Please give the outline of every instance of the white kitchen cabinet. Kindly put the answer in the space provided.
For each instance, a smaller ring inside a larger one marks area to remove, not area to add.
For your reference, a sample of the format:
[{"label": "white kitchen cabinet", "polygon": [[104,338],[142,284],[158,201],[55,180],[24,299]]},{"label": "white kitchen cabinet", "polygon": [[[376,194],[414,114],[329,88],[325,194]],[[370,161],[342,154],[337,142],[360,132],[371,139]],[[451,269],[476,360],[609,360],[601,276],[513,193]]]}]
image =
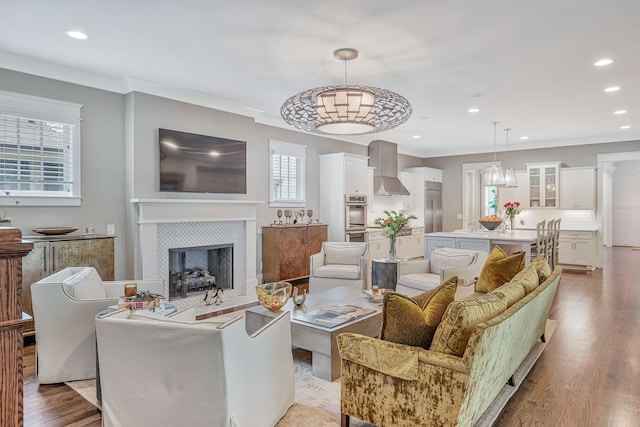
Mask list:
[{"label": "white kitchen cabinet", "polygon": [[465,238],[463,237],[437,237],[425,236],[424,241],[425,252],[424,254],[425,258],[430,256],[433,249],[438,248],[452,248],[490,252],[491,246],[490,239]]},{"label": "white kitchen cabinet", "polygon": [[[374,200],[374,175],[375,167],[367,166],[366,181],[367,179],[366,185],[366,189],[365,193],[367,197],[368,209],[369,212],[373,212]],[[370,218],[369,222],[371,223],[372,221]]]},{"label": "white kitchen cabinet", "polygon": [[487,240],[476,239],[472,239],[456,238],[455,241],[455,248],[459,249],[481,251],[490,252],[490,242]]},{"label": "white kitchen cabinet", "polygon": [[425,168],[421,168],[424,172],[424,181],[437,182],[443,183],[443,171],[440,169],[431,168],[427,167],[423,167]]},{"label": "white kitchen cabinet", "polygon": [[559,191],[560,209],[596,209],[596,167],[576,167],[574,168],[560,168],[559,175],[560,193]]},{"label": "white kitchen cabinet", "polygon": [[594,270],[596,263],[596,241],[594,232],[588,231],[561,231],[559,238],[559,255],[558,253],[559,263],[565,267],[577,267],[589,270]]},{"label": "white kitchen cabinet", "polygon": [[415,192],[416,194],[415,176],[413,172],[405,171],[400,171],[400,180],[405,187],[406,187],[410,194],[400,196],[401,200],[402,210],[406,211],[409,214],[413,213],[415,209]]},{"label": "white kitchen cabinet", "polygon": [[425,251],[424,252],[424,257],[428,258],[433,250],[436,248],[456,248],[456,239],[452,237],[425,237],[424,242]]},{"label": "white kitchen cabinet", "polygon": [[529,206],[529,176],[526,170],[516,171],[517,187],[502,187],[498,188],[498,210],[504,209],[505,203],[517,201],[520,202],[521,206],[525,208]]},{"label": "white kitchen cabinet", "polygon": [[344,154],[344,174],[345,178],[344,185],[344,194],[358,194],[367,195],[367,181],[368,159],[367,157]]},{"label": "white kitchen cabinet", "polygon": [[529,207],[534,208],[556,208],[559,206],[558,199],[558,189],[559,167],[561,162],[547,162],[549,163],[527,164],[529,192]]},{"label": "white kitchen cabinet", "polygon": [[398,258],[409,259],[423,257],[424,251],[424,227],[416,227],[412,229],[412,235],[399,236],[397,239],[397,254]]},{"label": "white kitchen cabinet", "polygon": [[[320,203],[318,219],[323,223],[328,224],[328,235],[329,241],[339,242],[345,240],[345,195],[367,195],[367,181],[368,157],[345,153],[319,154],[319,175]],[[371,206],[372,200],[366,201]]]}]

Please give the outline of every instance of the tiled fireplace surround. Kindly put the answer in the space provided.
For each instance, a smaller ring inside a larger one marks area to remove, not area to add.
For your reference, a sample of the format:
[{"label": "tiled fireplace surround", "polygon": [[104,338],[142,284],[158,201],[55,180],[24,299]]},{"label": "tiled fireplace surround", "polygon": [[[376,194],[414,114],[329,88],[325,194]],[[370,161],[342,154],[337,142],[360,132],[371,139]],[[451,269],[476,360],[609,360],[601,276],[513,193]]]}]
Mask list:
[{"label": "tiled fireplace surround", "polygon": [[[137,217],[137,236],[135,244],[136,276],[144,280],[151,279],[165,280],[165,296],[168,294],[169,248],[204,246],[230,243],[234,243],[234,289],[225,290],[224,299],[224,307],[243,304],[250,301],[255,301],[256,269],[256,245],[257,240],[256,209],[258,201],[233,200],[153,199],[133,199],[134,210]],[[172,300],[171,302],[180,308],[196,305],[199,313],[216,310],[216,306],[204,307],[201,296]]]}]

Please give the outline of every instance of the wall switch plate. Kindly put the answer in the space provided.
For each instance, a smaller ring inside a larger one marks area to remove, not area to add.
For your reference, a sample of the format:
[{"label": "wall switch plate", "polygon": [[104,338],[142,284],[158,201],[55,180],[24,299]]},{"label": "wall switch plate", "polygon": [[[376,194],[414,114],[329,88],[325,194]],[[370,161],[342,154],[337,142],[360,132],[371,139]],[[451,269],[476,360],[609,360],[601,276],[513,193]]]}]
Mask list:
[{"label": "wall switch plate", "polygon": [[456,217],[457,219],[461,220],[463,217],[461,213],[458,213]]},{"label": "wall switch plate", "polygon": [[107,227],[107,235],[115,235],[115,225],[113,224],[108,224]]}]

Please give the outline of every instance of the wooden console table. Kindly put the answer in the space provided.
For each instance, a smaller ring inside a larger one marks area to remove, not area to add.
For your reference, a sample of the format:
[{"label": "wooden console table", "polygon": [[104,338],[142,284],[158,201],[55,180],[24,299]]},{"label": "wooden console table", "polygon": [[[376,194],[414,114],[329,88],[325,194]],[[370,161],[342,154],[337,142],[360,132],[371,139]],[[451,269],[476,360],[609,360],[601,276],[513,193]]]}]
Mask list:
[{"label": "wooden console table", "polygon": [[22,241],[21,231],[16,228],[0,227],[0,426],[23,426],[23,342],[22,329],[31,318],[22,312],[22,258],[28,254],[33,247],[33,243]]},{"label": "wooden console table", "polygon": [[[23,261],[23,280],[22,287],[23,309],[27,314],[33,316],[30,285],[67,267],[85,266],[94,267],[104,282],[114,280],[114,235],[71,235],[49,236],[24,236],[25,240],[33,241],[34,245],[33,250]],[[35,333],[33,321],[29,321],[22,331],[26,337]]]},{"label": "wooden console table", "polygon": [[263,282],[286,281],[291,281],[308,278],[310,274],[309,267],[311,255],[320,252],[323,242],[327,241],[327,224],[305,224],[301,225],[262,226],[262,266]]}]

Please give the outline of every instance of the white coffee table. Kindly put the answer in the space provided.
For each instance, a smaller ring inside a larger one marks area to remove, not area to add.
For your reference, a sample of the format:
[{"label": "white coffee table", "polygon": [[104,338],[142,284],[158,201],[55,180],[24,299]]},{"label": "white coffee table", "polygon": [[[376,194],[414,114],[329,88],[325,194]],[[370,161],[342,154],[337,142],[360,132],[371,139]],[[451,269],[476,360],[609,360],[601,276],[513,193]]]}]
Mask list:
[{"label": "white coffee table", "polygon": [[[341,376],[341,363],[336,340],[337,335],[347,332],[356,333],[368,336],[378,336],[382,321],[382,310],[381,305],[370,302],[368,297],[361,290],[339,287],[335,287],[322,292],[308,294],[304,305],[300,308],[295,308],[291,298],[282,309],[291,312],[292,345],[312,352],[312,371],[313,375],[328,381],[333,381]],[[319,309],[339,305],[351,305],[374,311],[331,328],[300,319],[304,313],[312,313]],[[255,332],[279,314],[260,306],[246,310],[246,324],[248,332]]]}]

